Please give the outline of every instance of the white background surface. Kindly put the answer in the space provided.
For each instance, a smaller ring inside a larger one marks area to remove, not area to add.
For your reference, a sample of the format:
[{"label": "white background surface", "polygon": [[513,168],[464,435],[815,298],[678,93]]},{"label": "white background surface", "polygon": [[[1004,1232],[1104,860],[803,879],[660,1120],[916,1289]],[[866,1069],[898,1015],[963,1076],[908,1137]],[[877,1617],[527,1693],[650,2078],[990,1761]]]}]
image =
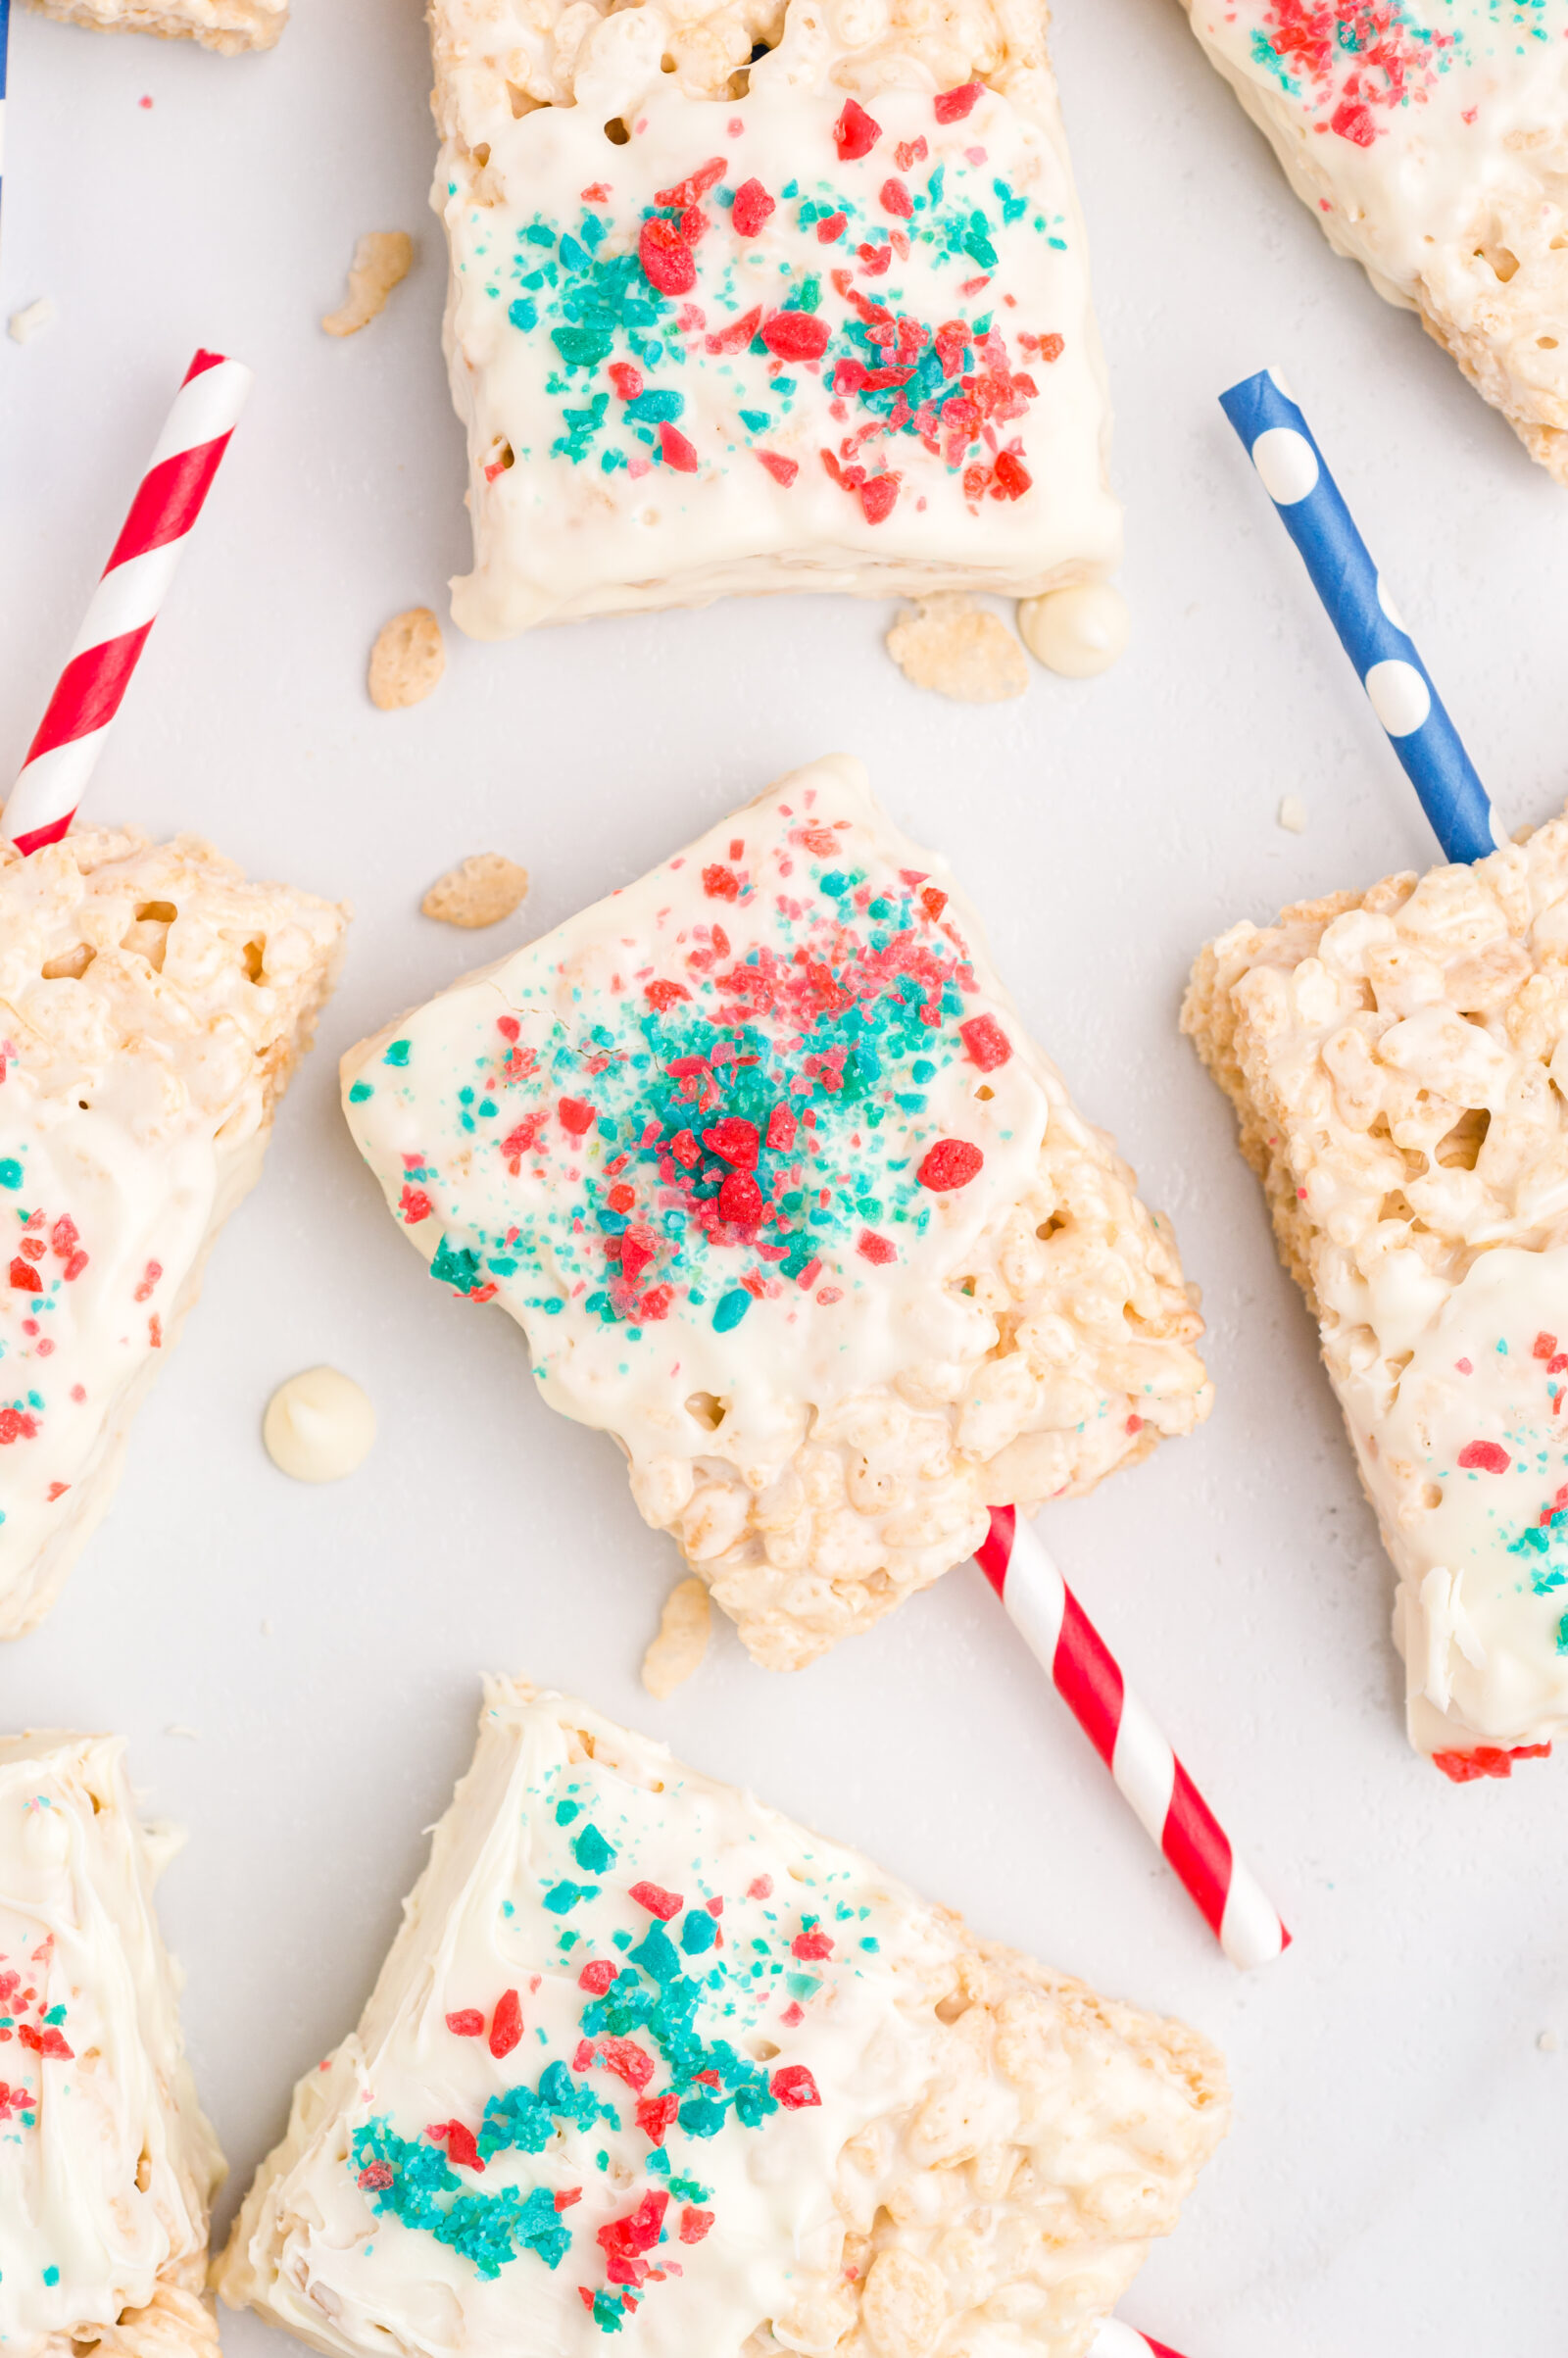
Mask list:
[{"label": "white background surface", "polygon": [[[0,1722],[120,1728],[153,1807],[191,1829],[163,1894],[199,2081],[234,2169],[221,2220],[282,2124],[290,2084],[352,2025],[469,1744],[481,1668],[509,1666],[568,1687],[870,1852],[998,1935],[1205,2030],[1232,2059],[1237,2129],[1125,2311],[1194,2358],[1562,2358],[1565,2053],[1540,2051],[1543,2030],[1568,2030],[1565,1763],[1456,1791],[1405,1751],[1382,1559],[1298,1299],[1277,1264],[1223,1105],[1174,1025],[1191,953],[1228,920],[1432,857],[1422,819],[1213,397],[1265,360],[1288,369],[1509,825],[1545,816],[1564,795],[1568,504],[1416,327],[1333,258],[1166,0],[1060,0],[1056,46],[1114,383],[1136,639],[1118,672],[1087,688],[1037,675],[1024,701],[978,712],[917,695],[881,652],[890,608],[808,598],[587,626],[491,648],[450,639],[447,682],[415,712],[375,713],[362,683],[376,627],[466,565],[462,455],[436,346],[442,285],[423,36],[413,0],[305,0],[275,56],[239,62],[22,19],[15,26],[0,313],[51,293],[62,323],[30,348],[0,347],[0,771],[19,764],[175,382],[199,341],[250,360],[260,386],[95,782],[96,813],[207,832],[249,866],[356,903],[346,979],[281,1117],[263,1184],[217,1251],[204,1301],[141,1420],[120,1498],[45,1629],[0,1655]],[[1226,1965],[971,1567],[792,1682],[753,1669],[725,1627],[699,1678],[661,1707],[635,1682],[676,1557],[636,1516],[610,1444],[541,1407],[514,1329],[423,1282],[336,1111],[335,1056],[403,1004],[627,879],[801,759],[858,750],[898,818],[950,853],[988,917],[999,964],[1090,1114],[1113,1127],[1205,1291],[1217,1406],[1205,1430],[1045,1519],[1045,1536],[1289,1919],[1297,1947],[1251,1980]],[[382,1438],[361,1476],[325,1492],[292,1486],[263,1456],[259,1419],[276,1380],[325,1358],[369,1386]],[[417,916],[418,895],[456,858],[493,847],[532,868],[526,910],[477,943]],[[371,330],[343,345],[319,334],[361,230],[416,231],[417,269]],[[224,2318],[231,2354],[284,2353],[255,2321]],[[1300,839],[1274,823],[1285,792],[1310,812]]]}]

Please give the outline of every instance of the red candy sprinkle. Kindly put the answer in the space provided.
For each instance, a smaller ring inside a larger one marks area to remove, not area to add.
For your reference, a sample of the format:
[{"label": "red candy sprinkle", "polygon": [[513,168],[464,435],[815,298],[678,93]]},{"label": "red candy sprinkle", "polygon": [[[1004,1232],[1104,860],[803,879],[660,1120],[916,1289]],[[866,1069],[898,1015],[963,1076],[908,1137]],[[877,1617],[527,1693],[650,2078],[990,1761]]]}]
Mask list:
[{"label": "red candy sprinkle", "polygon": [[755,455],[771,475],[786,489],[792,486],[799,472],[799,462],[768,452],[758,450]]},{"label": "red candy sprinkle", "polygon": [[671,1142],[670,1150],[673,1157],[686,1168],[694,1168],[701,1159],[701,1149],[695,1136],[690,1130],[682,1130],[675,1135]]},{"label": "red candy sprinkle", "polygon": [[771,1876],[763,1875],[755,1879],[748,1888],[747,1897],[758,1900],[764,1900],[771,1896],[773,1889]]},{"label": "red candy sprinkle", "polygon": [[651,1882],[643,1881],[630,1887],[629,1896],[662,1921],[667,1922],[680,1912],[684,1904],[682,1897]]},{"label": "red candy sprinkle", "polygon": [[626,2218],[611,2222],[599,2230],[597,2238],[607,2258],[607,2275],[612,2284],[634,2285],[642,2284],[649,2273],[648,2263],[639,2256],[658,2245],[670,2196],[664,2189],[647,2192],[637,2210]]},{"label": "red candy sprinkle", "polygon": [[738,898],[740,890],[739,880],[731,869],[719,862],[704,866],[702,877],[704,892],[707,897],[734,902]]},{"label": "red candy sprinkle", "polygon": [[709,354],[734,353],[744,350],[756,335],[761,321],[761,306],[758,305],[729,323],[717,332],[705,336],[705,347]]},{"label": "red candy sprinkle", "polygon": [[835,242],[842,236],[847,224],[847,216],[840,212],[820,218],[815,224],[815,234],[818,242],[824,244]]},{"label": "red candy sprinkle", "polygon": [[1507,1470],[1511,1461],[1509,1453],[1496,1443],[1485,1441],[1476,1441],[1464,1446],[1458,1454],[1457,1463],[1462,1470],[1479,1470],[1500,1475]]},{"label": "red candy sprinkle", "polygon": [[690,994],[683,986],[668,980],[656,980],[645,987],[645,998],[656,1010],[665,1011],[676,1003],[689,1000]]},{"label": "red candy sprinkle", "polygon": [[1532,1350],[1532,1355],[1536,1358],[1548,1361],[1556,1353],[1557,1340],[1555,1336],[1543,1330],[1537,1334]]},{"label": "red candy sprinkle", "polygon": [[458,2121],[430,2125],[425,2133],[433,2141],[445,2144],[449,2160],[453,2166],[467,2168],[483,2173],[485,2165],[478,2153],[476,2142],[472,2133]]},{"label": "red candy sprinkle", "polygon": [[771,2091],[781,2106],[791,2110],[820,2105],[820,2095],[809,2068],[804,2065],[784,2066],[771,2081]]},{"label": "red candy sprinkle", "polygon": [[757,235],[776,209],[776,202],[758,179],[753,176],[736,189],[731,215],[733,226],[739,235],[749,239]]},{"label": "red candy sprinkle", "polygon": [[893,1261],[897,1258],[896,1248],[892,1242],[867,1228],[862,1231],[858,1241],[857,1250],[859,1254],[874,1264],[882,1265]]},{"label": "red candy sprinkle", "polygon": [[724,177],[728,168],[726,159],[713,156],[695,172],[670,187],[657,193],[655,201],[660,206],[685,210],[696,206],[704,195]]},{"label": "red candy sprinkle", "polygon": [[945,124],[965,119],[971,112],[982,94],[982,84],[976,80],[937,95],[934,101],[934,113],[938,123]]},{"label": "red candy sprinkle", "polygon": [[675,225],[662,219],[656,218],[644,221],[639,240],[639,259],[645,275],[660,292],[672,297],[689,293],[696,284],[696,263],[689,245]]},{"label": "red candy sprinkle", "polygon": [[797,1935],[791,1945],[791,1952],[796,1958],[806,1960],[824,1960],[831,1956],[834,1943],[832,1937],[818,1926],[812,1926]]},{"label": "red candy sprinkle", "polygon": [[995,1018],[988,1014],[970,1019],[957,1027],[970,1060],[982,1071],[993,1071],[1008,1061],[1012,1054],[1011,1044]]},{"label": "red candy sprinkle", "polygon": [[368,2164],[358,2175],[357,2183],[364,2189],[370,2191],[380,2191],[390,2187],[394,2182],[394,2172],[390,2164],[384,2161],[376,2161]]},{"label": "red candy sprinkle", "polygon": [[655,2097],[640,2098],[636,2106],[636,2123],[655,2146],[662,2144],[665,2135],[678,2116],[679,2099],[671,2090]]},{"label": "red candy sprinkle", "polygon": [[499,2060],[511,2053],[520,2040],[524,2029],[519,1994],[515,1989],[508,1989],[497,2002],[490,2030],[488,2044],[492,2056]]},{"label": "red candy sprinkle", "polygon": [[9,1282],[14,1289],[33,1293],[42,1293],[42,1287],[38,1274],[29,1262],[19,1255],[10,1263]]},{"label": "red candy sprinkle", "polygon": [[617,397],[624,401],[629,401],[637,396],[643,389],[642,371],[632,363],[618,362],[610,365],[607,372]]},{"label": "red candy sprinkle", "polygon": [[927,1153],[916,1172],[918,1183],[933,1192],[950,1192],[969,1184],[983,1167],[984,1157],[981,1150],[968,1141],[948,1138],[938,1141]]},{"label": "red candy sprinkle", "polygon": [[759,1133],[755,1125],[741,1116],[724,1116],[702,1134],[704,1146],[736,1168],[747,1171],[756,1167],[760,1145]]},{"label": "red candy sprinkle", "polygon": [[815,315],[805,312],[776,311],[763,321],[760,331],[765,347],[777,357],[786,361],[800,363],[820,359],[829,341],[828,323]]},{"label": "red candy sprinkle", "polygon": [[1007,499],[1016,501],[1032,487],[1032,477],[1025,467],[1010,453],[1004,451],[997,455],[993,470],[996,483]]},{"label": "red candy sprinkle", "polygon": [[948,895],[935,887],[927,887],[921,894],[921,905],[929,918],[934,922],[940,918],[947,906]]},{"label": "red candy sprinkle", "polygon": [[696,2244],[704,2239],[713,2225],[715,2215],[712,2211],[693,2206],[683,2209],[679,2234],[680,2242],[687,2244]]},{"label": "red candy sprinkle", "polygon": [[[868,243],[861,243],[856,250],[866,275],[877,276],[886,274],[890,267],[892,256],[892,245],[874,247]],[[879,370],[868,374],[868,381],[890,378],[896,382],[905,381],[906,371]]]},{"label": "red candy sprinkle", "polygon": [[881,136],[881,127],[854,97],[850,97],[833,128],[838,157],[842,161],[858,160],[868,154]]},{"label": "red candy sprinkle", "polygon": [[773,1107],[769,1116],[765,1142],[768,1149],[777,1152],[788,1152],[794,1147],[797,1133],[797,1119],[787,1105],[781,1104]]},{"label": "red candy sprinkle", "polygon": [[655,2066],[653,2057],[633,2040],[625,2038],[605,2036],[581,2041],[573,2058],[572,2070],[579,2073],[586,2072],[596,2059],[639,2093],[647,2088],[654,2074]]},{"label": "red candy sprinkle", "polygon": [[757,1182],[748,1171],[732,1170],[726,1176],[719,1190],[718,1204],[721,1217],[727,1221],[738,1224],[754,1224],[760,1214],[764,1199]]},{"label": "red candy sprinkle", "polygon": [[564,1096],[558,1103],[558,1113],[564,1127],[573,1136],[581,1137],[591,1128],[596,1118],[595,1109],[589,1103]]},{"label": "red candy sprinkle", "polygon": [[57,2027],[49,2026],[40,2031],[27,2025],[19,2030],[17,2036],[22,2045],[43,2058],[63,2060],[74,2060],[74,2052]]},{"label": "red candy sprinkle", "polygon": [[405,1186],[400,1199],[399,1211],[406,1225],[417,1224],[432,1214],[433,1206],[430,1198],[424,1190]]},{"label": "red candy sprinkle", "polygon": [[579,1977],[578,1987],[596,1995],[603,1995],[612,1986],[617,1975],[619,1968],[612,1960],[606,1959],[592,1961],[585,1965]]},{"label": "red candy sprinkle", "polygon": [[1512,1775],[1511,1763],[1514,1759],[1550,1757],[1552,1746],[1548,1744],[1514,1747],[1504,1750],[1492,1746],[1481,1746],[1472,1752],[1441,1751],[1432,1755],[1433,1762],[1450,1781],[1461,1784],[1487,1778],[1506,1779]]},{"label": "red candy sprinkle", "polygon": [[583,2198],[581,2187],[557,2191],[554,2197],[555,2208],[559,2212],[574,2205]]},{"label": "red candy sprinkle", "polygon": [[445,2018],[447,2030],[455,2036],[465,2038],[477,2038],[483,2034],[485,2026],[483,2012],[469,2008],[448,2013]]},{"label": "red candy sprinkle", "polygon": [[873,525],[886,519],[897,504],[900,487],[900,478],[895,472],[872,477],[859,487],[859,500],[866,521]]},{"label": "red candy sprinkle", "polygon": [[879,194],[879,201],[884,211],[901,219],[912,219],[913,207],[911,195],[904,181],[891,175],[884,183]]},{"label": "red candy sprinkle", "polygon": [[672,422],[665,420],[660,425],[660,446],[662,459],[673,470],[690,473],[698,471],[699,466],[698,454],[690,441]]}]

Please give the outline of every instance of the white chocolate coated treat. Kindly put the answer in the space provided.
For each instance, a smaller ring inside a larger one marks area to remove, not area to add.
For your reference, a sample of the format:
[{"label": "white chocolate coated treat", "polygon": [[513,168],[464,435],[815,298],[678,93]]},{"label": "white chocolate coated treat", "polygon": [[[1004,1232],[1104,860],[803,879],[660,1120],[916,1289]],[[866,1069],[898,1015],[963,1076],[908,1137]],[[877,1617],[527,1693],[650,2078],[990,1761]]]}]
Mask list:
[{"label": "white chocolate coated treat", "polygon": [[1210,1394],[1192,1345],[1200,1331],[1166,1229],[1143,1208],[1109,1142],[1083,1122],[988,964],[973,913],[941,859],[905,839],[874,804],[860,765],[841,757],[800,771],[654,872],[352,1050],[343,1062],[347,1117],[397,1216],[438,1279],[477,1302],[496,1300],[525,1327],[538,1385],[554,1407],[618,1437],[644,1516],[673,1533],[760,1660],[793,1668],[964,1558],[984,1535],[987,1503],[1072,1492],[1201,1418]]},{"label": "white chocolate coated treat", "polygon": [[203,2300],[209,2204],[224,2170],[216,2142],[199,2109],[179,2037],[174,1975],[153,1917],[152,1884],[171,1843],[138,1825],[118,1741],[103,1738],[43,1734],[0,1743],[0,2347],[20,2358],[62,2358],[106,2334],[127,2354],[172,2347],[217,2355],[217,2332]]},{"label": "white chocolate coated treat", "polygon": [[10,1235],[0,1265],[0,1636],[17,1636],[40,1619],[115,1488],[130,1418],[198,1291],[206,1253],[220,1225],[257,1178],[273,1111],[333,975],[347,912],[284,887],[249,884],[232,865],[193,838],[156,847],[134,832],[87,828],[24,860],[7,847],[0,862],[0,1210]]},{"label": "white chocolate coated treat", "polygon": [[309,1483],[338,1480],[355,1471],[368,1455],[375,1438],[375,1413],[362,1387],[336,1369],[320,1365],[298,1374],[279,1387],[269,1401],[263,1428],[264,1443],[275,1466],[294,1479]]},{"label": "white chocolate coated treat", "polygon": [[216,2274],[220,2291],[338,2358],[394,2347],[415,2358],[460,2349],[523,2358],[586,2358],[612,2344],[632,2358],[776,2358],[776,2353],[953,2348],[1079,2358],[1224,2130],[1227,2104],[1219,2060],[1182,2028],[1107,2005],[1008,1952],[988,1949],[857,1852],[820,1839],[569,1698],[492,1681],[472,1769],[461,1786],[357,2033],[299,2084],[286,2139],[261,2168]]},{"label": "white chocolate coated treat", "polygon": [[729,592],[814,588],[876,594],[970,586],[1027,592],[1108,573],[1119,556],[1121,519],[1104,475],[1108,417],[1081,221],[1036,0],[965,15],[984,57],[955,48],[958,23],[926,13],[920,34],[883,0],[793,0],[754,63],[736,14],[714,11],[701,51],[659,0],[600,17],[590,5],[555,18],[512,0],[438,0],[433,12],[443,147],[433,195],[452,248],[447,342],[455,401],[468,432],[476,565],[454,589],[454,618],[476,637],[504,637],[545,619],[707,601]]},{"label": "white chocolate coated treat", "polygon": [[142,31],[176,39],[191,39],[207,49],[227,55],[272,47],[287,22],[288,0],[29,0],[30,5],[60,22],[97,29]]},{"label": "white chocolate coated treat", "polygon": [[1125,651],[1130,633],[1130,617],[1125,599],[1111,584],[1098,583],[1060,589],[1020,605],[1017,626],[1026,646],[1041,663],[1063,677],[1078,678],[1096,677],[1114,664]]},{"label": "white chocolate coated treat", "polygon": [[1428,10],[1303,8],[1295,0],[1186,0],[1195,32],[1276,150],[1293,184],[1339,252],[1362,264],[1381,295],[1415,310],[1489,401],[1503,411],[1535,458],[1568,483],[1568,0],[1446,0]]},{"label": "white chocolate coated treat", "polygon": [[1511,1755],[1568,1733],[1568,1134],[1560,1092],[1568,1035],[1568,822],[1559,819],[1475,864],[1389,878],[1361,899],[1347,894],[1286,911],[1274,927],[1237,926],[1200,958],[1183,1021],[1242,1114],[1244,1148],[1266,1180],[1282,1253],[1318,1310],[1327,1364],[1398,1581],[1394,1630],[1406,1663],[1410,1737],[1456,1778],[1506,1773]]}]

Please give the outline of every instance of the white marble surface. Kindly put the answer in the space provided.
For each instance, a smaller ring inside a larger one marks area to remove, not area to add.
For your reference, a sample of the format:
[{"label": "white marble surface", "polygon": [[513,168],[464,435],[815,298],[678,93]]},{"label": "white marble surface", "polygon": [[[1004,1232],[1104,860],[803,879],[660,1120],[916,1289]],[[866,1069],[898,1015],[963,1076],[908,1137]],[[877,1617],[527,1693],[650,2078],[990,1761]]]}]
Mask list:
[{"label": "white marble surface", "polygon": [[[1423,822],[1213,398],[1265,360],[1288,369],[1509,825],[1545,815],[1563,796],[1568,504],[1431,343],[1330,255],[1166,0],[1061,0],[1056,43],[1115,385],[1135,638],[1117,673],[978,713],[917,696],[881,652],[887,609],[836,601],[744,605],[451,651],[446,684],[418,711],[382,716],[363,689],[375,629],[465,563],[462,456],[436,347],[442,283],[422,33],[414,0],[306,0],[273,58],[237,62],[20,19],[14,28],[0,315],[49,293],[61,321],[24,348],[0,342],[0,770],[19,763],[173,384],[199,341],[249,359],[259,390],[95,782],[98,812],[206,830],[246,863],[353,900],[360,910],[344,984],[280,1123],[263,1186],[217,1252],[205,1300],[142,1419],[121,1498],[46,1629],[0,1655],[0,1722],[120,1727],[153,1806],[191,1828],[163,1908],[188,1971],[188,2038],[239,2188],[281,2124],[289,2086],[354,2019],[468,1744],[482,1666],[523,1667],[663,1734],[701,1763],[862,1844],[997,1934],[1205,2029],[1234,2064],[1237,2130],[1126,2311],[1193,2358],[1562,2357],[1565,2084],[1568,1991],[1564,1763],[1459,1792],[1406,1753],[1386,1629],[1388,1578],[1297,1299],[1278,1267],[1224,1107],[1174,1029],[1189,956],[1224,921],[1429,858]],[[970,1567],[793,1683],[752,1669],[729,1637],[666,1706],[642,1695],[635,1670],[677,1564],[635,1515],[609,1444],[548,1417],[512,1329],[423,1284],[337,1116],[332,1064],[343,1044],[471,961],[476,945],[416,913],[420,892],[458,857],[498,848],[532,867],[532,901],[481,955],[626,878],[794,761],[838,745],[864,753],[900,819],[952,853],[986,911],[1003,969],[1092,1113],[1116,1129],[1205,1290],[1218,1406],[1203,1432],[1047,1519],[1047,1538],[1287,1914],[1298,1945],[1252,1980],[1226,1966]],[[278,1380],[326,1359],[368,1385],[382,1429],[368,1466],[340,1488],[295,1487],[266,1460],[259,1421]],[[417,268],[370,331],[342,345],[319,334],[361,230],[416,231]],[[264,2329],[227,2320],[230,2352],[264,2358]],[[1282,795],[1305,804],[1304,835],[1275,824]]]}]

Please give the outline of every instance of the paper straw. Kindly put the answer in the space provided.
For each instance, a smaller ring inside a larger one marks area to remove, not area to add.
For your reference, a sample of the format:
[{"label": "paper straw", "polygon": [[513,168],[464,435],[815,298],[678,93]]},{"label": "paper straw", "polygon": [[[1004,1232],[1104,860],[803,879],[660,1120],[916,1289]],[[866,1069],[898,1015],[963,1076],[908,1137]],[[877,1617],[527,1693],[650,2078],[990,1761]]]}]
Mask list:
[{"label": "paper straw", "polygon": [[251,371],[239,363],[201,350],[187,371],[4,813],[3,833],[25,855],[62,838],[71,823],[254,380]]},{"label": "paper straw", "polygon": [[1109,1769],[1122,1794],[1184,1885],[1233,1964],[1246,1969],[1281,1956],[1292,1938],[1247,1868],[1238,1860],[1227,1837],[1142,1701],[1130,1690],[1117,1663],[1033,1530],[1008,1506],[990,1509],[991,1531],[976,1556],[1009,1615]]},{"label": "paper straw", "polygon": [[1090,2358],[1181,2358],[1170,2346],[1139,2332],[1115,2318],[1108,2318],[1102,2326],[1090,2352]]},{"label": "paper straw", "polygon": [[1307,567],[1312,582],[1449,861],[1470,861],[1486,856],[1503,843],[1489,797],[1348,509],[1298,405],[1274,370],[1264,370],[1222,393],[1219,399]]},{"label": "paper straw", "polygon": [[8,41],[10,0],[0,0],[0,190],[3,190]]}]

